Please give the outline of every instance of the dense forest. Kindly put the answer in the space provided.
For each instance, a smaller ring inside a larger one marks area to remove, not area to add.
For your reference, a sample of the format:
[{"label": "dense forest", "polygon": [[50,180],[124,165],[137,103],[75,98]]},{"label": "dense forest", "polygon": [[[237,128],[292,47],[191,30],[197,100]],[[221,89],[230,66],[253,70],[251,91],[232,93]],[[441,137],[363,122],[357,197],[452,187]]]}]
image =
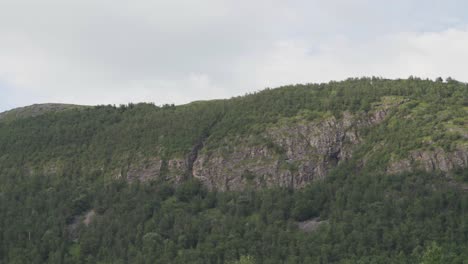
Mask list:
[{"label": "dense forest", "polygon": [[[132,104],[116,106],[76,107],[29,116],[0,119],[0,263],[360,263],[468,263],[468,169],[462,166],[446,171],[416,169],[390,174],[385,171],[391,161],[406,157],[413,151],[441,149],[447,153],[463,150],[468,146],[468,85],[451,79],[432,81],[412,78],[399,80],[362,78],[324,84],[293,85],[224,100],[203,101],[177,106],[172,105]],[[165,160],[176,157],[190,157],[202,138],[205,151],[233,144],[237,138],[252,138],[264,144],[262,136],[267,128],[288,122],[311,122],[332,116],[338,119],[345,113],[362,114],[371,113],[387,102],[398,102],[397,107],[379,126],[361,128],[363,143],[356,147],[352,157],[337,164],[324,179],[315,180],[302,189],[278,187],[265,189],[247,188],[240,191],[211,190],[187,174],[181,182],[172,181],[170,175],[143,182],[128,180],[114,176],[115,169],[145,157],[158,156]],[[303,228],[306,223],[313,223],[315,228]]]}]

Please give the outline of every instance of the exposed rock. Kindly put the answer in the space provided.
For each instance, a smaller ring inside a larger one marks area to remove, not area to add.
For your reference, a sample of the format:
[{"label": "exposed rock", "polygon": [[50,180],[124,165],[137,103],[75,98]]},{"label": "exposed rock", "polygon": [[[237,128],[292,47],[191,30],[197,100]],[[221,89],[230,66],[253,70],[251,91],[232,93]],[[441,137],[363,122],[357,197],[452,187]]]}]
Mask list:
[{"label": "exposed rock", "polygon": [[96,213],[94,209],[89,210],[89,211],[82,215],[74,215],[70,222],[66,227],[67,235],[68,233],[68,238],[73,241],[77,241],[79,237],[79,233],[80,229],[83,225],[87,227],[92,222],[96,215]]},{"label": "exposed rock", "polygon": [[262,187],[280,186],[294,188],[300,188],[314,180],[324,178],[329,170],[341,162],[350,158],[352,154],[352,150],[355,145],[360,143],[359,129],[365,126],[373,125],[383,121],[389,111],[386,107],[369,115],[358,117],[345,112],[341,118],[330,117],[320,121],[312,122],[298,122],[291,124],[268,128],[262,137],[271,144],[250,144],[247,139],[237,139],[232,150],[226,151],[223,146],[214,150],[200,153],[193,167],[193,177],[200,179],[209,189],[226,190],[240,190],[250,185],[255,188]]},{"label": "exposed rock", "polygon": [[83,224],[86,226],[88,226],[93,220],[96,215],[96,213],[94,209],[93,209],[89,211],[84,215]]},{"label": "exposed rock", "polygon": [[[210,189],[227,190],[232,190],[251,183],[260,184],[272,183],[274,181],[281,185],[287,185],[288,183],[280,181],[291,177],[281,177],[277,174],[280,169],[278,158],[276,153],[265,146],[249,147],[240,144],[235,150],[226,157],[223,157],[219,150],[213,153],[205,153],[201,154],[194,164],[193,171],[193,176],[199,179]],[[257,175],[261,175],[262,178],[257,178]]]},{"label": "exposed rock", "polygon": [[[402,100],[387,100],[383,99],[381,103],[375,105],[372,111],[367,114],[354,115],[345,111],[340,118],[332,116],[322,118],[315,121],[307,121],[303,119],[292,119],[284,120],[265,129],[263,135],[252,135],[246,138],[232,138],[223,146],[213,149],[207,149],[204,142],[210,138],[208,128],[185,157],[173,157],[167,160],[158,156],[148,157],[142,154],[132,155],[125,155],[121,162],[127,164],[114,171],[115,177],[122,177],[130,181],[147,181],[157,179],[162,179],[177,183],[181,182],[188,177],[194,177],[200,179],[209,189],[226,190],[240,190],[248,186],[255,188],[278,186],[293,188],[300,188],[312,181],[324,178],[331,169],[352,156],[354,146],[362,142],[360,132],[362,128],[372,126],[382,122],[388,115],[392,109],[405,101]],[[466,153],[444,158],[444,154],[438,152],[434,154],[422,153],[414,153],[410,159],[397,162],[390,166],[389,171],[401,171],[411,167],[415,161],[421,161],[425,168],[437,167],[444,171],[454,167],[458,164],[466,165]],[[53,174],[60,169],[58,164],[49,164],[47,174]],[[215,121],[210,127],[215,126]]]},{"label": "exposed rock", "polygon": [[300,222],[297,222],[297,225],[300,230],[304,232],[312,232],[316,230],[322,225],[327,223],[329,221],[320,221],[319,217]]},{"label": "exposed rock", "polygon": [[135,162],[130,165],[126,173],[124,171],[120,171],[119,175],[117,177],[125,175],[125,176],[128,181],[140,181],[144,182],[150,180],[159,179],[164,176],[164,180],[169,180],[177,183],[182,181],[186,172],[187,168],[186,160],[181,158],[176,158],[165,161],[158,157],[154,157],[145,160],[144,162]]},{"label": "exposed rock", "polygon": [[138,180],[141,181],[146,181],[150,179],[160,178],[159,177],[161,172],[162,164],[162,160],[158,158],[152,158],[141,164],[131,164],[126,174],[126,176],[127,180],[132,181]]},{"label": "exposed rock", "polygon": [[[157,179],[163,177],[167,180],[177,183],[181,182],[192,176],[193,166],[198,157],[199,152],[204,146],[205,141],[209,136],[210,129],[217,123],[219,119],[216,119],[202,134],[202,135],[195,144],[190,152],[185,158],[173,158],[168,160],[164,160],[158,157],[147,159],[143,165],[138,161],[142,158],[136,158],[137,162],[132,163],[127,171],[126,176],[127,180],[132,181],[136,180],[141,181],[147,181],[151,179]],[[122,172],[118,175],[122,176]]]},{"label": "exposed rock", "polygon": [[167,177],[172,179],[175,183],[179,183],[183,181],[185,176],[186,171],[188,170],[187,168],[188,166],[186,160],[179,158],[175,158],[168,161],[167,176]]},{"label": "exposed rock", "polygon": [[408,158],[407,158],[392,162],[388,167],[387,172],[391,174],[399,173],[407,171],[412,171],[416,169],[421,169],[428,172],[437,171],[448,172],[456,168],[468,168],[468,147],[461,147],[452,152],[447,152],[440,148],[430,151],[422,150],[418,150],[411,152]]}]

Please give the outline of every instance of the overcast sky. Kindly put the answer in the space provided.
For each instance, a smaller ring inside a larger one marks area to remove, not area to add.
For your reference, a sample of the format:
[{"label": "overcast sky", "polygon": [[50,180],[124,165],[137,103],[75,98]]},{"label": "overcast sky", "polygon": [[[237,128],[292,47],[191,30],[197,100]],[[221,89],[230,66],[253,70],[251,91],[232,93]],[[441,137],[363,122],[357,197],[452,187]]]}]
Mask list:
[{"label": "overcast sky", "polygon": [[230,97],[265,88],[296,83],[321,82],[363,76],[379,76],[391,78],[405,78],[411,75],[430,78],[450,76],[461,81],[468,81],[468,0],[327,0],[275,1],[235,0],[231,1],[215,0],[137,0],[131,1],[109,0],[0,0],[0,111],[29,104],[51,102],[85,104],[115,104],[131,102],[182,103],[198,100]]}]

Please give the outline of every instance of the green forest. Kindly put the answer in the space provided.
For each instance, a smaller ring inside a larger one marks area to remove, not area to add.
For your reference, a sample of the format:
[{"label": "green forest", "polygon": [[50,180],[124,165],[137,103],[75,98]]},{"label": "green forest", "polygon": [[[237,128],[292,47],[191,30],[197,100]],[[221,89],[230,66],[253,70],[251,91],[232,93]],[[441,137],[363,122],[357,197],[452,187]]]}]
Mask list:
[{"label": "green forest", "polygon": [[[468,169],[460,165],[447,172],[418,169],[391,174],[385,171],[391,161],[407,157],[412,151],[441,149],[448,153],[465,150],[468,145],[468,85],[452,79],[425,80],[413,77],[395,80],[372,77],[320,84],[292,85],[223,100],[201,101],[183,105],[157,105],[149,103],[80,107],[48,112],[35,116],[18,116],[0,119],[0,263],[299,263],[468,263]],[[283,122],[311,122],[331,116],[339,118],[346,112],[357,114],[371,113],[387,102],[398,102],[398,106],[380,125],[360,129],[364,141],[357,146],[351,159],[341,162],[323,179],[316,180],[299,189],[277,187],[264,189],[246,188],[241,191],[220,191],[208,189],[201,182],[187,174],[182,182],[175,182],[169,175],[145,182],[131,181],[114,177],[113,171],[137,160],[157,156],[165,160],[175,157],[188,157],[201,142],[207,151],[224,146],[238,138],[260,138],[267,128]],[[316,220],[317,227],[306,231],[300,224]]]}]

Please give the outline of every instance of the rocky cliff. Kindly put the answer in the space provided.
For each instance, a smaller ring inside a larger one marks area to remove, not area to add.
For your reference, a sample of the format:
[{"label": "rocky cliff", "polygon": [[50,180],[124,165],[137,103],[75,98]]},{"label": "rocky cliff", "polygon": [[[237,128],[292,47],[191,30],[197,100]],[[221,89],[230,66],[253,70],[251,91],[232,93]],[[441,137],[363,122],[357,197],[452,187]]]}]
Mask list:
[{"label": "rocky cliff", "polygon": [[325,177],[330,169],[351,157],[354,149],[361,141],[360,129],[381,123],[396,104],[389,104],[369,114],[355,115],[345,112],[340,119],[332,116],[316,121],[293,121],[269,127],[261,136],[260,144],[248,138],[238,138],[231,142],[226,142],[225,146],[215,149],[202,151],[194,164],[193,177],[199,179],[207,186],[212,189],[225,190],[240,190],[248,186],[256,188],[278,186],[293,188],[300,188],[312,181]]},{"label": "rocky cliff", "polygon": [[309,85],[279,88],[237,98],[193,103],[181,106],[145,104],[114,106],[81,107],[51,104],[26,107],[0,114],[0,170],[25,170],[27,174],[85,174],[94,177],[120,178],[130,182],[160,180],[178,183],[190,178],[199,179],[207,188],[226,191],[277,186],[300,188],[313,181],[326,177],[332,169],[349,160],[359,169],[365,169],[392,174],[415,170],[450,172],[455,169],[468,167],[468,85],[414,80],[391,81],[363,79],[325,85]]},{"label": "rocky cliff", "polygon": [[[205,147],[203,142],[197,142],[197,154],[192,152],[185,158],[176,158],[165,160],[159,157],[154,157],[141,162],[135,162],[131,164],[123,171],[119,171],[117,177],[125,176],[130,181],[138,180],[143,181],[162,178],[180,182],[189,171],[189,177],[197,178],[210,189],[225,190],[240,190],[248,187],[257,188],[279,186],[294,188],[300,188],[312,181],[324,178],[330,169],[351,157],[355,148],[362,141],[360,131],[364,128],[372,127],[384,121],[388,114],[404,101],[396,101],[391,103],[377,104],[374,110],[368,113],[354,114],[345,111],[340,118],[329,114],[312,121],[291,118],[269,126],[259,135],[251,135],[247,137],[236,137],[227,139],[216,147]],[[203,140],[210,141],[209,136]],[[189,166],[191,161],[194,166]]]},{"label": "rocky cliff", "polygon": [[[329,114],[315,120],[308,121],[303,119],[291,118],[266,127],[262,134],[229,138],[215,148],[205,146],[204,142],[197,142],[196,154],[192,151],[186,158],[176,158],[165,160],[158,158],[149,159],[142,163],[132,163],[126,172],[126,178],[131,181],[136,180],[144,181],[157,178],[179,182],[188,176],[198,179],[208,188],[225,191],[230,190],[241,190],[245,188],[260,188],[276,186],[281,186],[291,188],[300,188],[312,181],[324,178],[331,169],[352,157],[353,153],[363,140],[362,131],[367,128],[371,129],[385,121],[388,116],[408,100],[396,100],[389,102],[376,103],[373,110],[367,113],[355,114],[343,112],[340,118]],[[461,146],[453,151],[445,151],[441,148],[437,148],[431,151],[421,150],[411,151],[407,158],[390,161],[386,172],[391,174],[418,169],[447,172],[456,168],[468,168],[468,151],[466,147]],[[210,141],[209,137],[205,137],[204,141]]]},{"label": "rocky cliff", "polygon": [[461,146],[450,152],[446,151],[441,148],[437,148],[433,150],[418,150],[412,151],[408,157],[391,163],[387,169],[387,172],[392,174],[405,171],[422,170],[429,172],[437,171],[448,172],[457,168],[468,168],[468,146]]}]

